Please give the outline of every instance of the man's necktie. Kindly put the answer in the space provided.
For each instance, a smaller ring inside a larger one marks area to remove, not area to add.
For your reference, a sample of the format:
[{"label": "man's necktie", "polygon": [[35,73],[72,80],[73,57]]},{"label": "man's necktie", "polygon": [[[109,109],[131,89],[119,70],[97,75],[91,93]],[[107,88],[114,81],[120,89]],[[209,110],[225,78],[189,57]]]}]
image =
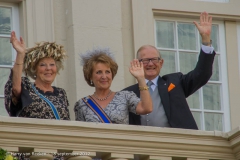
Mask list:
[{"label": "man's necktie", "polygon": [[148,88],[149,86],[149,91],[152,96],[153,91],[151,87],[154,83],[152,81],[148,81],[147,84]]}]

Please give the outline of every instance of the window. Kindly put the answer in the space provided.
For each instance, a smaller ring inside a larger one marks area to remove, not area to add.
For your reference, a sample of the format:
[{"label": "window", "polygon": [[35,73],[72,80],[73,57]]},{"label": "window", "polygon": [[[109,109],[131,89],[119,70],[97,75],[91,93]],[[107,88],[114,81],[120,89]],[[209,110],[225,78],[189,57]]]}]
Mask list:
[{"label": "window", "polygon": [[4,3],[0,3],[0,115],[4,115],[6,116],[8,115],[5,109],[4,102],[4,86],[7,81],[8,78],[10,73],[10,68],[12,68],[13,62],[11,61],[15,60],[15,55],[16,55],[10,43],[10,35],[12,30],[15,30],[17,34],[19,33],[18,10],[17,5],[13,4]]},{"label": "window", "polygon": [[[216,54],[213,66],[213,74],[208,83],[197,91],[192,95],[187,98],[188,103],[199,128],[199,129],[204,130],[210,131],[215,130],[224,131],[228,131],[230,130],[228,98],[226,62],[224,26],[223,22],[214,22],[212,29],[212,33],[211,38],[213,42],[213,46],[217,54]],[[196,27],[192,22],[197,20],[181,19],[179,20],[167,18],[169,19],[160,18],[155,20],[155,28],[156,46],[160,51],[164,60],[164,66],[161,71],[160,75],[164,75],[170,73],[177,72],[181,72],[185,74],[194,69],[197,62],[198,57],[201,45],[200,36]]]}]

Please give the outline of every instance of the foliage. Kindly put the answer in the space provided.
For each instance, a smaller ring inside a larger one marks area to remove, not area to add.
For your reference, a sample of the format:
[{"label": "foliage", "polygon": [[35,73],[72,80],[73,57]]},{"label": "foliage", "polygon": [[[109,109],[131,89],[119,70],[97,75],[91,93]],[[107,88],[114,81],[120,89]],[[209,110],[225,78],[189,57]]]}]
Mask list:
[{"label": "foliage", "polygon": [[5,150],[1,148],[0,149],[0,160],[16,160],[18,159],[14,157],[9,153]]},{"label": "foliage", "polygon": [[1,147],[0,149],[0,160],[5,160],[5,159],[7,152],[7,151],[2,149]]}]

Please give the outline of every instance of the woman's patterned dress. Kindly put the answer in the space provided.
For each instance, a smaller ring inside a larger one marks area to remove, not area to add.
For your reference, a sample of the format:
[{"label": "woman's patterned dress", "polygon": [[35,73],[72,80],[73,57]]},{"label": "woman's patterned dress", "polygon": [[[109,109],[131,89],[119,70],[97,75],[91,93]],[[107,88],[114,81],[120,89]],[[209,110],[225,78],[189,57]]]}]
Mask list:
[{"label": "woman's patterned dress", "polygon": [[[21,85],[21,89],[22,89],[20,98],[17,101],[16,99],[12,93],[12,70],[11,73],[7,82],[5,85],[5,107],[10,116],[19,117],[33,118],[48,119],[55,119],[55,117],[51,108],[48,104],[35,93],[32,87],[33,82],[32,84],[30,81],[27,77],[22,77]],[[61,120],[70,120],[69,111],[68,107],[69,105],[65,90],[61,88],[53,87],[54,91],[52,92],[49,91],[44,93],[43,91],[36,87],[39,93],[40,93],[53,103],[59,114]]]},{"label": "woman's patterned dress", "polygon": [[[112,101],[108,104],[106,108],[103,109],[113,123],[122,124],[129,124],[129,111],[136,114],[136,107],[140,100],[132,91],[118,91],[120,92],[116,92],[114,97]],[[82,99],[78,100],[80,101],[77,101],[74,107],[75,117],[76,121],[99,122],[101,122],[101,121],[95,113],[86,105]],[[85,97],[87,101],[89,97]]]}]

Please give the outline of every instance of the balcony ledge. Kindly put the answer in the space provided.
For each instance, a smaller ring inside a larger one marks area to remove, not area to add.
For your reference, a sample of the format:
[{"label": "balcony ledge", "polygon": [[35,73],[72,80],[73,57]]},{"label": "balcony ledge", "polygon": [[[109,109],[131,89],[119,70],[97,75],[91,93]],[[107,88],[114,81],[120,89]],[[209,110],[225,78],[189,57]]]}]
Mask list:
[{"label": "balcony ledge", "polygon": [[130,159],[137,155],[143,156],[176,157],[181,157],[207,159],[222,159],[233,160],[240,159],[240,128],[237,128],[227,133],[216,131],[206,131],[156,127],[109,124],[96,123],[73,121],[64,121],[23,118],[8,117],[0,116],[0,147],[17,152],[31,150],[35,152],[44,152],[48,153],[64,151],[73,152],[90,152],[92,157],[103,154],[118,154],[125,155]]}]

